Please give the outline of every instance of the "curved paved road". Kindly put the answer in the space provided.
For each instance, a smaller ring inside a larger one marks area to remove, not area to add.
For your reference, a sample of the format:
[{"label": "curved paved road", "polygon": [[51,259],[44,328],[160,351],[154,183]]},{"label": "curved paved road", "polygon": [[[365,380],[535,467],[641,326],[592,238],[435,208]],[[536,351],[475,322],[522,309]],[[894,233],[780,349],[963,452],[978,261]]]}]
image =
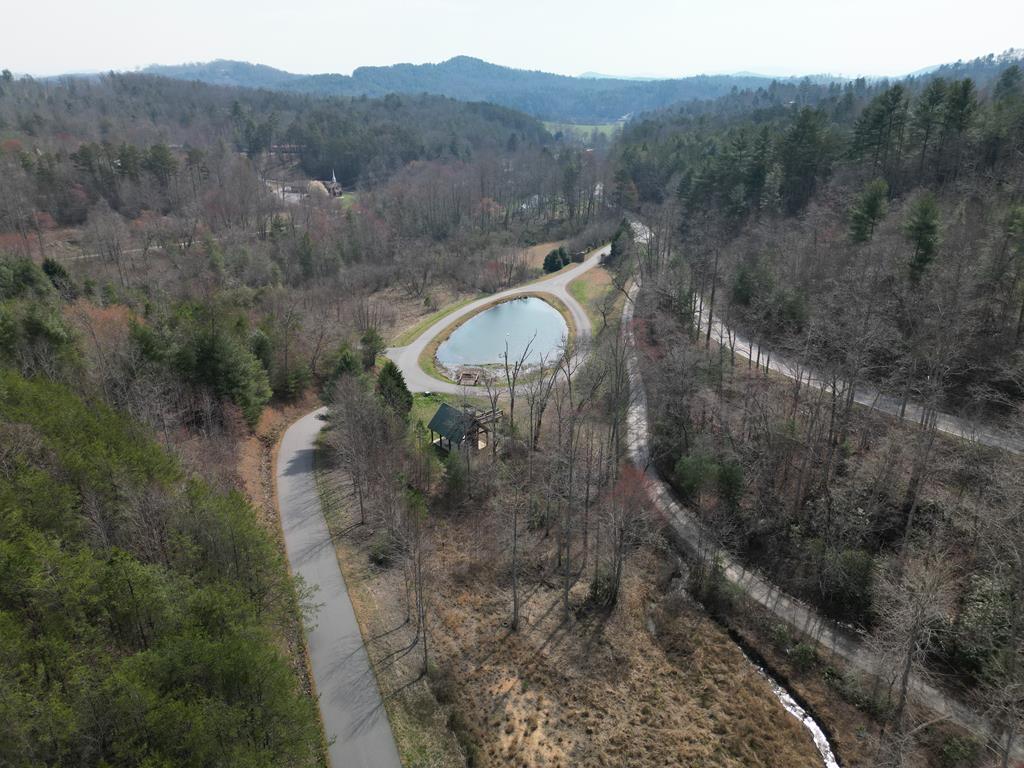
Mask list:
[{"label": "curved paved road", "polygon": [[313,598],[319,605],[315,626],[307,622],[306,631],[310,660],[322,719],[329,746],[329,760],[332,768],[401,768],[398,751],[340,569],[323,513],[314,475],[313,459],[316,439],[323,425],[321,417],[327,409],[321,408],[305,416],[290,426],[281,440],[276,466],[277,494],[285,545],[292,572],[316,590]]},{"label": "curved paved road", "polygon": [[[771,370],[793,380],[799,380],[801,385],[828,391],[834,386],[841,388],[846,386],[844,382],[832,383],[827,377],[792,360],[746,339],[703,307],[697,313],[698,332],[706,335],[710,321],[712,339],[728,349],[734,349],[737,356],[749,360],[759,360]],[[936,429],[940,432],[1016,454],[1024,454],[1024,440],[1001,431],[994,427],[948,413],[939,412],[934,414]],[[871,387],[859,384],[854,391],[854,401],[858,404],[910,422],[922,423],[925,410],[918,404],[911,401],[904,406],[900,398],[885,394]],[[703,303],[703,298],[698,294],[697,301]]]},{"label": "curved paved road", "polygon": [[[842,381],[834,382],[828,377],[801,364],[786,355],[762,346],[740,335],[709,310],[705,298],[698,293],[695,297],[699,310],[695,312],[698,334],[706,334],[710,323],[711,336],[717,344],[733,351],[740,358],[753,361],[759,361],[769,369],[805,386],[828,391],[834,386],[840,388],[847,386]],[[937,431],[1016,454],[1024,454],[1024,439],[1007,433],[992,426],[948,413],[939,412],[933,414]],[[908,422],[921,423],[925,413],[919,404],[912,402],[903,404],[900,398],[889,395],[861,383],[854,388],[854,401],[858,404]],[[650,231],[643,223],[634,219],[631,223],[637,240],[643,241],[649,237]]]},{"label": "curved paved road", "polygon": [[[695,557],[702,546],[706,556],[709,548],[722,563],[725,578],[740,589],[748,598],[759,604],[773,615],[815,641],[825,650],[841,658],[854,667],[870,675],[879,674],[880,660],[863,636],[823,616],[807,604],[789,595],[776,585],[744,566],[715,544],[713,532],[707,531],[688,509],[678,502],[672,489],[661,477],[651,462],[647,401],[635,351],[633,321],[634,305],[641,286],[634,282],[623,311],[621,331],[629,353],[627,364],[632,400],[627,415],[627,452],[631,461],[646,475],[648,496],[669,525],[677,547]],[[916,700],[934,712],[983,738],[991,736],[991,726],[984,716],[936,688],[927,681],[915,676],[911,681],[911,691]],[[944,430],[941,418],[937,426],[942,431],[1013,451],[1015,446],[981,439],[977,431],[966,432],[956,417],[946,417],[955,420]],[[1024,761],[1024,747],[1018,743],[1013,750],[1013,761]],[[771,367],[788,376],[788,369],[783,366],[778,369]]]},{"label": "curved paved road", "polygon": [[584,309],[568,291],[568,285],[578,277],[600,264],[601,258],[610,252],[610,244],[589,252],[583,263],[562,270],[534,282],[502,291],[472,302],[435,322],[408,346],[388,348],[384,353],[401,369],[410,392],[441,392],[460,395],[467,387],[434,378],[422,370],[419,363],[420,356],[434,338],[455,321],[493,302],[523,294],[546,294],[556,297],[564,303],[572,316],[578,336],[587,336],[592,332],[591,323]]},{"label": "curved paved road", "polygon": [[[646,394],[640,374],[633,342],[633,309],[640,286],[633,284],[623,314],[621,331],[629,349],[628,374],[633,398],[627,414],[627,450],[630,460],[646,475],[648,496],[670,527],[677,547],[691,556],[714,554],[722,563],[725,578],[776,617],[815,641],[828,652],[841,658],[858,669],[872,675],[879,673],[879,659],[866,644],[864,637],[821,615],[810,606],[791,596],[757,573],[746,568],[714,543],[714,533],[705,529],[689,510],[677,501],[671,488],[661,477],[651,462]],[[984,718],[921,679],[913,679],[912,691],[917,699],[935,712],[979,735],[990,732]]]},{"label": "curved paved road", "polygon": [[[651,500],[670,524],[678,547],[693,554],[702,542],[705,549],[713,538],[678,500],[651,464],[646,397],[636,358],[632,324],[634,301],[639,291],[639,284],[633,284],[623,311],[621,330],[630,351],[628,366],[632,401],[627,414],[627,448],[630,460],[646,473]],[[878,659],[861,636],[820,615],[811,607],[787,594],[774,584],[742,566],[726,552],[718,549],[727,579],[774,615],[815,640],[825,649],[865,672],[877,674]],[[470,304],[434,324],[409,346],[387,350],[387,354],[401,369],[411,390],[461,393],[464,388],[432,378],[420,369],[419,356],[430,341],[453,321],[498,298],[531,291],[552,293],[564,301],[577,319],[577,327],[589,332],[590,324],[578,303],[568,294],[567,285],[576,277],[599,263],[600,255],[607,252],[607,246],[593,253],[581,267],[551,279],[547,286],[544,281],[506,291]],[[917,699],[936,712],[978,734],[986,734],[990,731],[984,718],[923,680],[914,679],[911,686]],[[783,363],[771,367],[786,376],[791,370]],[[958,427],[955,434],[968,438],[967,430]],[[953,432],[939,419],[939,430]],[[724,326],[714,319],[715,324],[724,330]],[[1015,758],[1021,757],[1018,749]]]}]

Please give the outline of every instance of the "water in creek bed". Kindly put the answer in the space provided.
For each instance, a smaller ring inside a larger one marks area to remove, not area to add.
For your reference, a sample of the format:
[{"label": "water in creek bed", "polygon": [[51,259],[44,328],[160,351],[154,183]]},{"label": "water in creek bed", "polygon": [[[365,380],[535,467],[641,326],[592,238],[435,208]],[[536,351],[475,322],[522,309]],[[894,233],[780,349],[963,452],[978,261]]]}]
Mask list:
[{"label": "water in creek bed", "polygon": [[748,661],[767,679],[775,696],[789,713],[800,721],[809,732],[821,757],[825,768],[841,768],[835,756],[828,738],[816,720],[809,714],[802,707],[784,687],[761,667],[748,657]]},{"label": "water in creek bed", "polygon": [[542,356],[550,359],[563,342],[568,332],[566,323],[559,311],[543,300],[533,296],[501,303],[474,316],[457,328],[439,347],[436,354],[437,360],[449,369],[465,365],[483,365],[504,362],[507,341],[509,360],[518,360],[529,343],[530,353],[526,360],[527,364],[536,364]]}]

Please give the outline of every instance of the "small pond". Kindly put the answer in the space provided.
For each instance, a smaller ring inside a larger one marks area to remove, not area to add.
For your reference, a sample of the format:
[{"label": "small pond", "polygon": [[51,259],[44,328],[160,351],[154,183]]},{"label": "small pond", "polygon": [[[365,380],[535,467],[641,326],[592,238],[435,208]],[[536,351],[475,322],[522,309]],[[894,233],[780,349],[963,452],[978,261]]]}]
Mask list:
[{"label": "small pond", "polygon": [[518,360],[527,345],[533,340],[527,360],[527,364],[537,364],[542,356],[549,358],[561,345],[568,332],[567,325],[560,312],[543,300],[532,296],[500,303],[472,317],[457,328],[438,348],[435,358],[450,370],[466,365],[483,365],[503,362],[507,343],[510,360]]}]

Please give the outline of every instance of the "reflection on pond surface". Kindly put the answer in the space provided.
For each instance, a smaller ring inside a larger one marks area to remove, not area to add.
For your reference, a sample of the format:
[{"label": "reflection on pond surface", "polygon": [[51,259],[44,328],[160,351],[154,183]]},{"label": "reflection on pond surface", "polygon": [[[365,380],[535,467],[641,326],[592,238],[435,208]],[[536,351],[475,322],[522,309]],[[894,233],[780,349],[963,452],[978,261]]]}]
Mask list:
[{"label": "reflection on pond surface", "polygon": [[568,332],[566,323],[559,311],[543,300],[535,297],[528,297],[500,303],[472,317],[456,329],[439,347],[436,354],[437,360],[449,369],[465,365],[483,365],[503,362],[507,343],[509,358],[516,361],[533,338],[527,363],[536,364],[542,356],[550,357],[561,345]]}]

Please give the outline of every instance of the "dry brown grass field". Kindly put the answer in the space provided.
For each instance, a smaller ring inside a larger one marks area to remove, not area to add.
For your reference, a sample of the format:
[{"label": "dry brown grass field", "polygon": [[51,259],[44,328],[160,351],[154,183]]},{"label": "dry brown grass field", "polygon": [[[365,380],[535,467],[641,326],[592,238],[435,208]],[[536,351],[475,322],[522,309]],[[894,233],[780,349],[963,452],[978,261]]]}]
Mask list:
[{"label": "dry brown grass field", "polygon": [[664,577],[671,568],[670,557],[664,550],[644,548],[632,557],[621,602],[611,613],[587,611],[585,581],[572,590],[573,616],[564,621],[549,541],[540,530],[526,536],[521,630],[509,631],[510,601],[508,563],[490,512],[433,513],[430,524],[429,635],[431,652],[430,675],[420,679],[420,648],[412,648],[413,624],[405,622],[405,583],[400,565],[383,568],[369,564],[373,528],[353,524],[343,498],[334,497],[329,509],[337,550],[400,745],[410,765],[461,765],[462,754],[471,753],[473,766],[563,766],[817,766],[821,761],[807,732],[776,701],[766,681],[748,664],[728,635],[678,589],[666,590]]}]

